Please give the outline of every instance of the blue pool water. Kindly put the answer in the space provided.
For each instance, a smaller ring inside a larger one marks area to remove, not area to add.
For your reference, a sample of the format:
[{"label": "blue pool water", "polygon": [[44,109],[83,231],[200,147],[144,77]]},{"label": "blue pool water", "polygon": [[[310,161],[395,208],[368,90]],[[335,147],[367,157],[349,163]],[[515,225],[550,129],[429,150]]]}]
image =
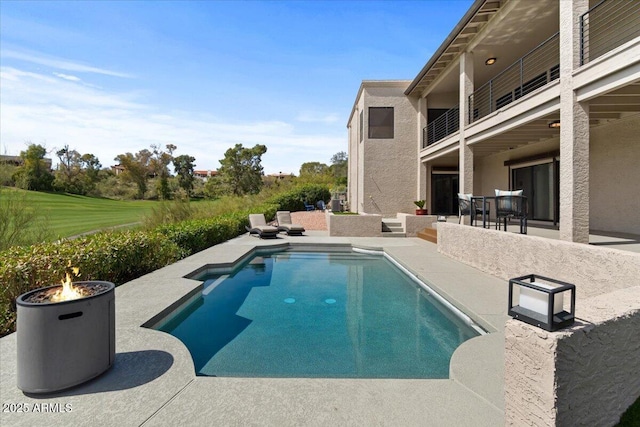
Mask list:
[{"label": "blue pool water", "polygon": [[155,327],[177,337],[188,347],[199,375],[216,376],[360,378],[448,378],[450,356],[461,343],[480,334],[452,313],[383,256],[346,252],[285,252],[257,255],[229,275],[210,275],[204,278],[203,290],[178,312]]}]

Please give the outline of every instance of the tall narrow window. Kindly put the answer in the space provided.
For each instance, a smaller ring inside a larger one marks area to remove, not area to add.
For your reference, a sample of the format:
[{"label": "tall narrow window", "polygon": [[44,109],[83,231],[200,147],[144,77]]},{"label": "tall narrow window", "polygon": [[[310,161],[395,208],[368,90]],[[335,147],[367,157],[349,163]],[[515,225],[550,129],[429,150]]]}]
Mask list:
[{"label": "tall narrow window", "polygon": [[387,139],[394,138],[394,107],[369,107],[369,138],[374,139]]}]

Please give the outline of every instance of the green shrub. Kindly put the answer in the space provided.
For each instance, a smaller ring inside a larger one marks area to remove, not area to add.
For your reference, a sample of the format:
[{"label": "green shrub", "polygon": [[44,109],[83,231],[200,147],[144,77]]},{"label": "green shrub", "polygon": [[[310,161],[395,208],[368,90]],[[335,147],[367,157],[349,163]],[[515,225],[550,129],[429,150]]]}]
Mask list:
[{"label": "green shrub", "polygon": [[305,211],[305,202],[315,205],[318,201],[322,200],[326,203],[330,201],[331,195],[328,186],[316,184],[309,184],[300,186],[286,192],[278,194],[271,198],[268,202],[278,205],[280,210],[295,211]]},{"label": "green shrub", "polygon": [[246,232],[245,227],[249,224],[248,217],[249,213],[264,213],[268,221],[273,219],[278,206],[271,204],[260,204],[243,211],[230,213],[211,218],[184,221],[160,226],[150,231],[137,231],[102,233],[73,240],[39,244],[28,247],[13,247],[0,253],[0,337],[12,332],[15,328],[15,300],[19,295],[34,289],[60,283],[72,266],[79,268],[79,275],[73,280],[107,280],[119,285],[167,265],[198,251],[223,242]]},{"label": "green shrub", "polygon": [[152,208],[151,212],[144,217],[143,222],[146,229],[151,229],[166,223],[173,223],[189,219],[192,215],[193,211],[191,207],[189,199],[185,197],[178,197],[171,201],[164,200],[160,201],[157,205]]},{"label": "green shrub", "polygon": [[264,213],[267,220],[271,220],[275,215],[277,206],[265,204],[245,211],[232,213],[212,218],[191,220],[172,224],[165,224],[156,229],[177,245],[189,255],[230,239],[246,232],[245,226],[249,226],[248,215],[251,213]]},{"label": "green shrub", "polygon": [[29,247],[14,247],[0,254],[0,336],[12,332],[15,327],[15,299],[21,294],[34,289],[60,283],[72,266],[79,268],[79,275],[73,280],[104,280],[113,282],[118,285],[150,272],[184,257],[185,253],[174,243],[158,232],[131,232],[104,233],[78,239],[33,245]]},{"label": "green shrub", "polygon": [[0,252],[13,246],[26,245],[45,240],[51,236],[48,224],[48,219],[45,213],[41,210],[34,209],[32,205],[27,198],[26,192],[16,191],[11,188],[6,188],[0,187]]}]

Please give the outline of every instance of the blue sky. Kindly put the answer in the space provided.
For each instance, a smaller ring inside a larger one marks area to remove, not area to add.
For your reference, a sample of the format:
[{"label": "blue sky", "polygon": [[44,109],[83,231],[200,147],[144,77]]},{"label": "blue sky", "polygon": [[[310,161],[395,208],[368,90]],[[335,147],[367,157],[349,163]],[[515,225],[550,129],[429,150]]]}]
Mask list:
[{"label": "blue sky", "polygon": [[105,167],[115,164],[115,155],[171,143],[179,147],[175,154],[188,154],[196,157],[196,169],[217,169],[226,149],[239,142],[248,148],[258,143],[268,146],[262,161],[266,173],[284,172],[297,174],[302,163],[316,161],[329,164],[332,154],[347,150],[346,124],[361,80],[413,79],[470,6],[472,0],[386,2],[382,1],[199,1],[193,2],[111,1],[0,1],[0,154],[18,155],[30,142],[45,145],[52,155],[66,144],[82,153],[94,153]]}]

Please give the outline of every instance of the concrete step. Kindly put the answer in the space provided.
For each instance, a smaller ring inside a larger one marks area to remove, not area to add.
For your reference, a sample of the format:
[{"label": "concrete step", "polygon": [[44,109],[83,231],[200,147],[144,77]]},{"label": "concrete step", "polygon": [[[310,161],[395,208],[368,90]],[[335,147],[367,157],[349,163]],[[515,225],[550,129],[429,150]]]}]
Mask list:
[{"label": "concrete step", "polygon": [[418,237],[433,243],[437,243],[437,229],[435,228],[425,228],[425,229],[417,233],[417,237]]},{"label": "concrete step", "polygon": [[401,222],[395,218],[383,218],[382,221],[382,232],[399,232],[404,233],[405,231],[403,227]]}]

